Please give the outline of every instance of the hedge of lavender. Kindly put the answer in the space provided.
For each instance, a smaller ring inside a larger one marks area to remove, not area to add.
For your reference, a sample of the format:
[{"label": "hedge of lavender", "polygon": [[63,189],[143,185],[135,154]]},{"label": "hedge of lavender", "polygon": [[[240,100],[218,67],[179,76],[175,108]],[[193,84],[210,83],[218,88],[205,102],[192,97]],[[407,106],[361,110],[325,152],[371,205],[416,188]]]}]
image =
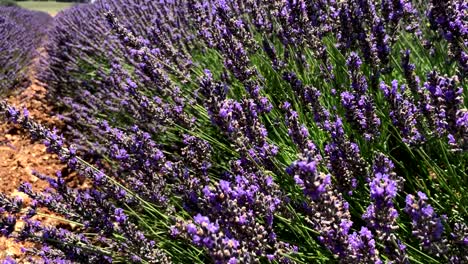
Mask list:
[{"label": "hedge of lavender", "polygon": [[[432,1],[426,2],[349,0],[291,1],[221,0],[159,1],[121,0],[76,7],[59,15],[50,34],[42,77],[49,85],[50,96],[67,126],[64,136],[33,121],[27,113],[0,102],[0,109],[8,120],[29,130],[33,138],[43,140],[49,151],[56,153],[69,168],[53,176],[35,174],[50,183],[50,188],[42,192],[34,191],[27,182],[19,188],[34,201],[27,205],[17,198],[0,197],[2,235],[43,245],[24,251],[49,263],[458,263],[468,263],[468,173],[467,46],[468,41],[467,4],[463,1]],[[70,223],[69,227],[45,225],[37,219],[46,215],[41,207],[56,213],[53,218]],[[86,178],[86,184],[77,188],[67,183],[68,169]],[[13,228],[20,218],[24,223],[21,228]]]},{"label": "hedge of lavender", "polygon": [[[59,13],[55,18],[49,34],[49,40],[45,46],[47,53],[42,59],[39,78],[47,82],[51,96],[66,96],[78,94],[81,89],[99,86],[106,75],[106,69],[110,67],[112,60],[126,57],[125,48],[115,36],[109,35],[110,28],[102,15],[102,1],[97,5],[78,5]],[[151,20],[155,15],[145,9],[156,10],[157,1],[135,1],[117,0],[106,3],[113,9],[116,14],[123,18],[122,22],[124,26],[134,29],[138,35],[148,36],[145,32],[150,30]]]},{"label": "hedge of lavender", "polygon": [[45,36],[46,30],[52,19],[48,14],[40,12],[29,11],[18,7],[0,6],[0,93],[4,93],[10,90],[16,86],[28,80],[29,68],[31,62],[38,54],[37,50],[40,46]]},{"label": "hedge of lavender", "polygon": [[[104,5],[112,9],[123,25],[134,34],[150,39],[155,39],[157,34],[154,27],[158,22],[157,17],[163,17],[164,4],[154,1],[139,1],[117,0],[115,1],[99,1],[94,5],[79,5],[60,13],[55,17],[54,24],[49,33],[49,40],[45,46],[47,53],[41,60],[41,65],[38,77],[42,82],[47,83],[50,100],[59,108],[67,128],[67,133],[72,133],[78,140],[74,143],[84,145],[90,132],[87,128],[89,119],[98,112],[103,113],[116,112],[115,109],[121,107],[109,100],[109,94],[117,93],[110,82],[112,77],[109,72],[114,62],[121,63],[127,63],[138,72],[137,63],[129,57],[124,44],[115,35],[110,34],[111,28],[103,15]],[[100,106],[100,110],[96,110],[96,106]],[[119,94],[112,97],[119,97]]]}]

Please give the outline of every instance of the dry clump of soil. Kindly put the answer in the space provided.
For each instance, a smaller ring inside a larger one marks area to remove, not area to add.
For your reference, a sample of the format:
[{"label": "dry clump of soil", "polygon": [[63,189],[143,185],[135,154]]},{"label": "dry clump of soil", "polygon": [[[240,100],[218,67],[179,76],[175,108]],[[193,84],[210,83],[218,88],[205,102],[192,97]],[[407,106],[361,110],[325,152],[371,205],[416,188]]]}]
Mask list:
[{"label": "dry clump of soil", "polygon": [[[13,196],[20,196],[28,203],[28,199],[24,195],[16,190],[22,182],[30,182],[35,190],[40,190],[45,188],[49,185],[33,175],[31,171],[36,171],[45,175],[53,175],[64,168],[55,154],[48,153],[42,142],[32,141],[28,132],[11,123],[7,123],[0,118],[0,192]],[[60,126],[60,120],[50,116],[51,108],[45,102],[46,89],[39,83],[34,80],[31,85],[19,94],[10,96],[7,100],[10,104],[18,108],[27,108],[31,117],[50,128]],[[20,262],[25,262],[21,249],[22,246],[31,246],[17,243],[12,239],[6,239],[0,236],[0,259],[10,256]]]}]

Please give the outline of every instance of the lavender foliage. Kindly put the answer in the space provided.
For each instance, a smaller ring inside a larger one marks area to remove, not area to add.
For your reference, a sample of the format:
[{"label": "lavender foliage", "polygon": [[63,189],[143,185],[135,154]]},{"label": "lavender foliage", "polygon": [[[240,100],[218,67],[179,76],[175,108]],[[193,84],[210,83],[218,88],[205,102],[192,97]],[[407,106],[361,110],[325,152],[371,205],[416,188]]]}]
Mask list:
[{"label": "lavender foliage", "polygon": [[[51,186],[39,192],[24,182],[19,189],[33,201],[29,204],[0,194],[0,229],[2,236],[39,244],[25,252],[46,263],[380,263],[439,262],[464,263],[466,259],[467,149],[468,115],[466,101],[466,81],[460,67],[444,61],[454,53],[461,62],[466,61],[465,44],[464,3],[453,1],[447,4],[378,0],[335,1],[183,0],[99,0],[94,4],[76,6],[60,13],[49,32],[39,76],[48,86],[48,98],[65,124],[62,131],[48,129],[32,120],[27,113],[0,101],[0,111],[7,121],[29,132],[34,139],[40,140],[66,164],[69,170],[86,179],[84,187],[71,187],[60,172],[55,176],[35,174]],[[75,228],[49,226],[37,221],[44,207]],[[428,54],[423,47],[426,39],[434,40],[434,53]],[[434,38],[432,29],[443,32],[445,40]]]}]

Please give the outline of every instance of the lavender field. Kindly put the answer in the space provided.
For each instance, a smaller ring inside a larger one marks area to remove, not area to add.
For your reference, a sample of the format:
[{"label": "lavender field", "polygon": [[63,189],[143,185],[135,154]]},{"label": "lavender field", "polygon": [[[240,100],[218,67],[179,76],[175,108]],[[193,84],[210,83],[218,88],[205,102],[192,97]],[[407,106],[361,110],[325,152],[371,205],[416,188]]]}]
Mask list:
[{"label": "lavender field", "polygon": [[[464,0],[156,0],[98,0],[91,4],[76,5],[53,16],[16,7],[0,7],[0,121],[27,133],[33,141],[41,141],[66,167],[51,175],[34,170],[33,175],[48,185],[40,190],[31,182],[22,182],[18,189],[23,195],[0,194],[0,235],[24,246],[21,259],[9,254],[2,263],[229,263],[396,263],[468,263],[468,2]],[[55,125],[40,123],[26,108],[11,105],[5,97],[22,90],[31,77],[46,87],[47,114],[61,120]]]}]

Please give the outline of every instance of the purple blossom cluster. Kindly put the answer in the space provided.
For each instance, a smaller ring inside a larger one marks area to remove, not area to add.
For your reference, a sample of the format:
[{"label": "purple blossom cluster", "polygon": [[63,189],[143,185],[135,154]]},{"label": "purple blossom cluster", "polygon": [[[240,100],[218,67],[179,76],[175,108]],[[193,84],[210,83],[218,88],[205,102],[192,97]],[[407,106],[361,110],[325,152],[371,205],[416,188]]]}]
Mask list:
[{"label": "purple blossom cluster", "polygon": [[[171,15],[167,14],[169,6],[162,8],[164,2],[159,3],[154,1],[109,1],[101,0],[92,5],[79,5],[63,11],[54,18],[54,22],[48,34],[48,40],[45,46],[46,53],[41,59],[40,70],[38,76],[41,81],[47,84],[48,97],[51,101],[56,102],[62,119],[67,127],[66,131],[74,138],[79,149],[85,148],[90,149],[88,145],[84,144],[86,135],[84,131],[87,127],[89,133],[95,133],[96,124],[90,125],[94,120],[95,115],[100,112],[104,112],[115,117],[122,116],[122,108],[131,110],[134,116],[139,116],[140,108],[148,105],[148,100],[159,104],[157,99],[143,97],[135,93],[131,100],[127,95],[133,91],[128,87],[144,87],[149,90],[168,86],[159,82],[154,82],[158,77],[148,70],[147,64],[143,60],[148,57],[142,55],[139,47],[131,47],[125,42],[120,40],[118,34],[111,34],[112,27],[106,20],[105,11],[111,9],[121,25],[130,29],[132,34],[137,34],[140,39],[140,45],[160,43],[154,46],[146,47],[159,62],[152,66],[158,66],[174,64],[184,68],[190,65],[189,59],[182,48],[176,48],[189,40],[180,37],[189,35],[171,30],[175,27],[176,21],[171,21]],[[125,77],[125,65],[134,67],[137,78]],[[126,92],[114,89],[123,85],[122,79],[129,83],[124,88]],[[161,107],[170,106],[163,104],[153,111],[162,111]],[[160,21],[155,18],[168,18]],[[173,109],[164,109],[166,113]],[[112,69],[111,73],[105,70]],[[179,73],[185,76],[186,72]]]},{"label": "purple blossom cluster", "polygon": [[351,232],[351,228],[353,224],[348,203],[332,183],[330,175],[323,172],[324,164],[321,156],[313,143],[309,141],[306,148],[299,154],[299,159],[293,162],[287,171],[294,179],[296,183],[302,190],[307,199],[304,206],[304,211],[307,215],[307,221],[314,229],[319,230],[318,240],[335,255],[339,257],[342,263],[349,263],[355,261],[359,263],[383,263],[380,259],[373,233],[367,228],[363,226],[359,232]]},{"label": "purple blossom cluster", "polygon": [[[155,242],[146,238],[144,233],[131,221],[129,216],[112,201],[123,201],[128,200],[126,204],[132,204],[131,193],[127,193],[121,185],[116,185],[101,171],[93,167],[76,155],[76,149],[65,147],[63,139],[54,132],[29,119],[27,113],[21,113],[1,101],[0,109],[10,121],[19,124],[30,132],[32,137],[39,140],[43,140],[49,151],[54,152],[76,172],[92,181],[94,188],[82,189],[74,189],[68,186],[64,178],[59,173],[55,179],[39,174],[35,175],[49,182],[50,187],[42,192],[34,192],[30,183],[23,183],[18,189],[33,199],[32,204],[27,207],[19,200],[2,196],[2,228],[4,236],[12,237],[19,241],[28,241],[49,244],[33,252],[47,262],[72,260],[82,263],[92,263],[97,262],[112,263],[113,258],[126,258],[137,264],[143,260],[154,263],[168,263],[171,259],[163,252],[155,246]],[[72,232],[67,229],[44,225],[35,218],[40,207],[44,207],[63,216],[69,221],[80,224],[81,232]],[[15,230],[14,226],[19,218],[25,223],[19,231]],[[89,232],[95,233],[96,237],[90,238],[83,235]],[[123,241],[113,236],[117,234],[126,239]],[[117,256],[111,256],[110,251],[119,252]]]},{"label": "purple blossom cluster", "polygon": [[[334,254],[340,257],[344,263],[355,261],[362,263],[382,263],[378,255],[373,233],[363,226],[359,232],[350,233],[353,223],[349,209],[349,205],[338,188],[343,188],[343,177],[349,177],[346,175],[336,175],[336,184],[332,184],[332,175],[326,173],[325,169],[327,166],[326,161],[322,157],[319,150],[313,142],[308,138],[309,134],[304,132],[306,127],[298,122],[297,113],[291,110],[291,105],[286,102],[283,107],[287,111],[286,118],[286,122],[288,126],[288,133],[292,140],[299,148],[298,160],[294,161],[287,169],[288,174],[293,177],[295,182],[300,188],[307,199],[304,206],[304,210],[307,215],[307,221],[311,224],[314,229],[319,230],[319,235],[318,240],[330,250]],[[338,164],[334,156],[327,157],[334,166],[329,168],[332,173],[339,173],[341,172],[333,170],[344,164]],[[339,119],[335,124],[339,129]],[[331,135],[337,137],[344,136],[335,134]],[[356,184],[355,179],[353,179],[351,184]],[[327,149],[328,145],[325,149],[327,153]]]},{"label": "purple blossom cluster", "polygon": [[307,106],[308,110],[312,112],[314,121],[319,127],[324,128],[325,124],[330,118],[330,114],[328,110],[322,105],[320,101],[321,93],[317,88],[309,86],[305,86],[301,80],[297,76],[294,72],[285,72],[283,75],[283,79],[290,84],[294,92],[300,99],[301,104]]},{"label": "purple blossom cluster", "polygon": [[466,11],[468,10],[468,4],[463,1],[430,1],[430,8],[427,12],[427,15],[431,28],[440,34],[449,44],[450,56],[458,62],[462,76],[466,76],[468,68],[468,64],[466,46],[468,43],[468,23]]},{"label": "purple blossom cluster", "polygon": [[415,66],[409,62],[409,51],[402,53],[402,65],[407,84],[399,84],[398,80],[393,80],[390,88],[385,82],[381,82],[380,89],[383,93],[389,105],[389,115],[393,124],[398,130],[403,141],[407,143],[416,145],[426,141],[429,138],[433,137],[445,139],[454,151],[459,151],[466,150],[467,146],[467,133],[466,108],[464,105],[463,89],[457,75],[450,77],[442,76],[436,71],[432,71],[427,74],[427,80],[421,85],[419,78],[414,73]]},{"label": "purple blossom cluster", "polygon": [[463,108],[463,88],[459,84],[457,76],[451,78],[444,76],[440,76],[437,72],[433,71],[427,75],[427,80],[424,84],[424,90],[427,91],[426,96],[424,99],[422,111],[426,116],[431,128],[432,128],[439,137],[447,136],[449,143],[455,147],[466,149],[468,142],[466,142],[467,135],[466,130],[467,123]]},{"label": "purple blossom cluster", "polygon": [[417,22],[415,19],[415,13],[417,12],[410,1],[389,1],[385,0],[380,2],[366,1],[350,1],[341,5],[337,11],[338,26],[336,29],[338,33],[338,40],[337,47],[343,51],[351,50],[359,50],[362,52],[364,61],[377,68],[381,67],[384,72],[390,60],[391,46],[399,37],[397,34],[392,34],[399,25],[404,24],[405,30],[412,32],[417,29]]},{"label": "purple blossom cluster", "polygon": [[358,144],[350,140],[344,129],[342,120],[338,118],[333,122],[328,122],[326,129],[330,134],[332,140],[325,145],[324,150],[327,157],[327,166],[328,168],[336,178],[337,186],[339,190],[351,195],[358,185],[358,180],[361,179],[366,178],[368,169],[367,164],[361,155],[360,148]]},{"label": "purple blossom cluster", "polygon": [[[467,261],[466,252],[468,248],[468,236],[466,224],[465,222],[450,220],[444,215],[439,216],[433,207],[429,204],[427,194],[418,191],[417,195],[407,195],[405,211],[410,217],[412,221],[412,235],[422,242],[421,246],[435,256],[443,256],[447,263],[463,263]],[[446,229],[450,229],[450,232],[446,232]]]},{"label": "purple blossom cluster", "polygon": [[427,204],[428,197],[423,192],[418,192],[417,197],[410,195],[406,196],[406,206],[405,211],[410,215],[413,220],[413,224],[415,231],[412,233],[420,239],[424,240],[423,246],[428,247],[435,242],[440,241],[443,233],[444,227],[442,223],[442,219],[434,211],[433,207],[429,204]]},{"label": "purple blossom cluster", "polygon": [[380,120],[376,113],[375,106],[371,96],[367,93],[368,87],[366,78],[359,72],[362,62],[358,55],[352,52],[347,61],[351,83],[351,87],[350,91],[345,91],[341,93],[341,102],[346,111],[346,117],[349,122],[356,126],[359,132],[363,134],[365,139],[370,141],[379,135]]},{"label": "purple blossom cluster", "polygon": [[395,231],[399,229],[397,222],[399,214],[394,202],[397,196],[398,192],[402,190],[402,185],[403,179],[397,175],[394,171],[395,166],[391,160],[380,152],[376,157],[372,169],[372,176],[369,180],[370,194],[371,203],[367,208],[362,217],[366,222],[369,229],[375,232],[377,238],[384,246],[384,251],[393,263],[410,263],[405,251],[406,247],[395,235]]},{"label": "purple blossom cluster", "polygon": [[390,88],[386,83],[381,83],[380,88],[383,92],[390,105],[390,110],[389,115],[392,121],[392,123],[400,132],[403,142],[410,144],[416,145],[424,140],[424,136],[420,122],[422,113],[419,108],[415,103],[413,97],[408,93],[406,85],[399,85],[398,80],[393,80]]},{"label": "purple blossom cluster", "polygon": [[367,209],[362,218],[368,222],[369,228],[376,231],[379,235],[379,239],[384,240],[383,236],[388,236],[396,228],[396,220],[398,216],[398,213],[394,206],[393,200],[396,198],[398,192],[401,188],[400,184],[401,180],[393,171],[394,167],[393,163],[386,157],[380,154],[376,159],[373,168],[373,177],[370,181],[369,188],[370,186],[370,196],[372,203]]},{"label": "purple blossom cluster", "polygon": [[[283,255],[293,252],[293,248],[287,243],[279,241],[273,227],[275,213],[281,205],[281,194],[271,178],[259,179],[264,175],[257,175],[243,171],[240,160],[236,165],[238,170],[235,181],[220,180],[216,186],[211,187],[207,185],[198,193],[196,204],[199,213],[191,220],[183,222],[178,221],[171,231],[175,237],[184,237],[196,245],[205,248],[215,263],[231,263],[258,262],[261,257],[271,260],[285,260]],[[209,216],[218,216],[211,220]]]}]

